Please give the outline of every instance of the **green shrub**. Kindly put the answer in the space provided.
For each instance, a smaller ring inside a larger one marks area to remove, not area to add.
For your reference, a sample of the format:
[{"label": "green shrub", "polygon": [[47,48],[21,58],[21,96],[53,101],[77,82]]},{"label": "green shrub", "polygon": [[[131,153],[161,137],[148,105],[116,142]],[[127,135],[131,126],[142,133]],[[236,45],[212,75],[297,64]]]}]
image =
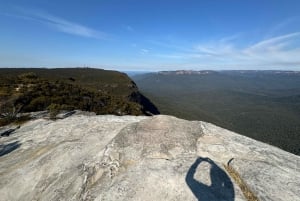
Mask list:
[{"label": "green shrub", "polygon": [[51,103],[53,104],[51,104],[47,107],[47,111],[48,110],[50,115],[50,119],[56,119],[57,114],[58,114],[61,109],[61,106],[57,104]]}]

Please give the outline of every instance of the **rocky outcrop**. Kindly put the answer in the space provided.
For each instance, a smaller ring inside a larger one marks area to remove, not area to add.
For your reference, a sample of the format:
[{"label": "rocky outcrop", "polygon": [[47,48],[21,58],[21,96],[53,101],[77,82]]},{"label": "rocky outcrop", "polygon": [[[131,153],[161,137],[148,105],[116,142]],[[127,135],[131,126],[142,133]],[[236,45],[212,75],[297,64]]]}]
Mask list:
[{"label": "rocky outcrop", "polygon": [[37,119],[24,124],[18,129],[11,132],[9,136],[0,138],[0,200],[138,200],[222,200],[231,201],[246,200],[240,188],[224,166],[228,165],[236,171],[248,187],[260,200],[291,201],[300,200],[299,190],[300,186],[300,157],[271,146],[237,134],[205,122],[180,120],[174,117],[161,115],[152,117],[116,116],[96,116],[74,115],[67,118],[54,121],[42,119]]}]

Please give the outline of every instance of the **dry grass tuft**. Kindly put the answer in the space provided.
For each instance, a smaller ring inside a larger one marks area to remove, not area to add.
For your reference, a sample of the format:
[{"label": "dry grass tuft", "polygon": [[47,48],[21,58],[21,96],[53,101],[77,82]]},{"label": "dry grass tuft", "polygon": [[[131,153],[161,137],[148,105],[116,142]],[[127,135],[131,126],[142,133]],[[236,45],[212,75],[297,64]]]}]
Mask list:
[{"label": "dry grass tuft", "polygon": [[259,200],[249,188],[242,179],[237,171],[233,169],[230,165],[224,165],[225,169],[238,185],[242,191],[247,201],[259,201]]}]

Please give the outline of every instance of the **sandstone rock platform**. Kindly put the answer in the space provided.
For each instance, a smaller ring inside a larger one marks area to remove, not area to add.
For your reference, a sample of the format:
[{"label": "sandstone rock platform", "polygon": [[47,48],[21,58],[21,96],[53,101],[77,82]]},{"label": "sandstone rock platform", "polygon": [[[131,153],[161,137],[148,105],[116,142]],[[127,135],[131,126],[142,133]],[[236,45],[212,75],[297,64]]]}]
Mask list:
[{"label": "sandstone rock platform", "polygon": [[100,116],[73,115],[67,118],[54,121],[42,119],[33,120],[23,125],[8,136],[0,137],[0,201],[17,200],[110,200],[114,201],[119,200],[149,201],[158,200],[204,200],[233,201],[246,200],[240,188],[224,167],[228,165],[238,173],[248,187],[260,200],[289,201],[295,201],[300,200],[300,157],[263,143],[254,140],[205,122],[180,120],[174,117],[161,115],[151,117],[121,116],[104,115]]}]

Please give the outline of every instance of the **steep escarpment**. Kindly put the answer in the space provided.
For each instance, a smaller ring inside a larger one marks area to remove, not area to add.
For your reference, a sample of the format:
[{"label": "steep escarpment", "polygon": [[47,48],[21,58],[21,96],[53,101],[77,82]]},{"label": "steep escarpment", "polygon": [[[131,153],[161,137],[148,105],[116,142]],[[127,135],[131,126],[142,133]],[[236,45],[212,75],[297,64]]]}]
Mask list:
[{"label": "steep escarpment", "polygon": [[[0,139],[0,200],[146,200],[224,200],[228,201],[245,200],[243,192],[231,173],[226,170],[233,169],[243,181],[245,185],[259,200],[290,201],[299,200],[300,177],[299,172],[300,157],[271,146],[240,135],[208,123],[197,121],[188,121],[162,115],[150,117],[140,116],[76,115],[55,121],[40,119],[28,122]],[[2,127],[0,132],[6,132]]]},{"label": "steep escarpment", "polygon": [[137,75],[132,77],[139,87],[139,88],[158,108],[161,113],[189,120],[199,120],[209,122],[241,134],[278,147],[295,154],[300,155],[300,148],[299,144],[300,138],[300,72],[296,71],[189,71],[183,70],[181,71],[169,71]]},{"label": "steep escarpment", "polygon": [[20,112],[31,112],[45,110],[50,110],[55,113],[61,110],[71,110],[78,109],[98,113],[96,114],[137,115],[146,115],[159,114],[157,108],[145,97],[140,93],[135,83],[125,74],[114,71],[108,71],[99,69],[83,68],[70,68],[66,69],[0,69],[0,113],[2,117],[10,115],[13,116]]}]

